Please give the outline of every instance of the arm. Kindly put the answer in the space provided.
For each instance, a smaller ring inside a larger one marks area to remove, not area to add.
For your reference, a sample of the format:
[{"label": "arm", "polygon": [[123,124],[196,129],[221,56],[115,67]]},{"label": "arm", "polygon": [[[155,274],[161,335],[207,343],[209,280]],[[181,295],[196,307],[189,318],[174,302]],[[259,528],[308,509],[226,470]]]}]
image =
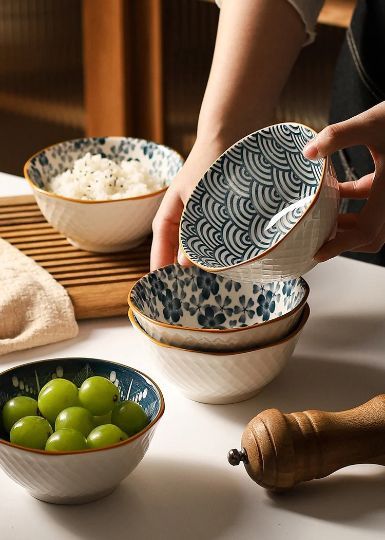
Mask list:
[{"label": "arm", "polygon": [[[178,248],[178,235],[179,221],[184,205],[196,184],[207,169],[226,148],[247,134],[271,123],[274,117],[274,110],[281,92],[306,37],[305,28],[300,15],[287,0],[223,0],[211,72],[200,112],[196,142],[184,166],[167,192],[153,224],[154,234],[151,257],[151,268],[154,269],[174,262]],[[179,257],[179,263],[185,264],[183,257]]]}]

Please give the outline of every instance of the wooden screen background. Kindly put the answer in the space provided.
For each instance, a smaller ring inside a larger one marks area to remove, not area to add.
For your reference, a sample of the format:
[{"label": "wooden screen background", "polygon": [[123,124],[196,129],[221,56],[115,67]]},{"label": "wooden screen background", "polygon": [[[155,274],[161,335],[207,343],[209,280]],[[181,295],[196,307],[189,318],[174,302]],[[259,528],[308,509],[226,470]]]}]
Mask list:
[{"label": "wooden screen background", "polygon": [[[166,143],[187,155],[194,141],[198,113],[210,67],[216,32],[219,10],[212,2],[197,0],[0,0],[0,171],[22,174],[23,161],[38,149],[58,141],[84,135],[129,135],[143,137]],[[319,129],[327,123],[330,90],[333,68],[355,0],[327,0],[323,10],[316,43],[303,49],[277,109],[277,121],[298,120]]]}]

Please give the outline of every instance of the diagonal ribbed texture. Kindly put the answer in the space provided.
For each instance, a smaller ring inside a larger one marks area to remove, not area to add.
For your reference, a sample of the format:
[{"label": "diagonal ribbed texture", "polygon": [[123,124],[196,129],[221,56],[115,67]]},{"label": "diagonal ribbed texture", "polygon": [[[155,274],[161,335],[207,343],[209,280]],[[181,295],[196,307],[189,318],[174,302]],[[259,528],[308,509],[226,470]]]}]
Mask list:
[{"label": "diagonal ribbed texture", "polygon": [[299,337],[299,332],[293,338],[268,348],[230,355],[217,355],[208,353],[187,351],[165,347],[146,339],[151,348],[154,361],[161,372],[185,397],[204,403],[221,404],[237,402],[250,398],[257,393],[280,372],[292,354]]},{"label": "diagonal ribbed texture", "polygon": [[245,328],[240,331],[221,333],[220,331],[215,333],[202,332],[174,327],[159,326],[138,314],[136,315],[139,323],[148,334],[159,342],[186,348],[190,348],[198,350],[213,351],[238,351],[255,346],[267,344],[279,340],[288,334],[298,321],[302,313],[303,307],[285,318],[279,318],[266,325],[258,325],[253,327]]},{"label": "diagonal ribbed texture", "polygon": [[148,448],[156,426],[155,425],[137,439],[118,447],[92,452],[85,452],[67,455],[56,455],[35,453],[4,445],[0,445],[0,465],[7,475],[29,491],[36,498],[49,502],[67,504],[85,502],[97,499],[111,491],[140,463]]}]

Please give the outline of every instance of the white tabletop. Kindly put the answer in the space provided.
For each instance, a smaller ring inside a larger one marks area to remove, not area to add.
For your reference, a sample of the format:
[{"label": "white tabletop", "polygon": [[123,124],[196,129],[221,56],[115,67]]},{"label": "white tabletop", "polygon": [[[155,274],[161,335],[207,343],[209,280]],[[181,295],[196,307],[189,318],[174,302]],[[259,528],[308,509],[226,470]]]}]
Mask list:
[{"label": "white tabletop", "polygon": [[[94,540],[126,538],[141,540],[229,540],[322,539],[355,540],[383,538],[385,527],[384,497],[385,471],[381,466],[367,465],[349,467],[325,479],[304,484],[286,495],[273,497],[251,481],[242,466],[234,468],[227,463],[227,450],[240,445],[241,434],[248,421],[261,410],[272,407],[288,412],[309,409],[340,410],[358,405],[385,390],[385,269],[342,257],[316,267],[306,276],[311,288],[310,299],[311,315],[294,355],[283,372],[255,398],[239,404],[214,406],[196,403],[180,397],[154,369],[142,343],[125,318],[81,322],[79,336],[74,340],[0,357],[0,370],[25,361],[64,356],[88,356],[119,361],[141,369],[158,381],[165,395],[166,410],[146,456],[136,470],[107,498],[84,506],[70,507],[50,505],[35,500],[0,471],[0,540]],[[0,191],[2,195],[28,193],[28,188],[22,181],[6,175],[0,175]]]}]

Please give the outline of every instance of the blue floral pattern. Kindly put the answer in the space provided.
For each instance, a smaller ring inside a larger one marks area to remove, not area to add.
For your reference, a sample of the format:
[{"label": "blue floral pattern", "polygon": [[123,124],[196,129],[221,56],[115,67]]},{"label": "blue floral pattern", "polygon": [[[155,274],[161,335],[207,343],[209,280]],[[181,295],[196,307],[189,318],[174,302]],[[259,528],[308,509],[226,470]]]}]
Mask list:
[{"label": "blue floral pattern", "polygon": [[257,314],[261,317],[263,321],[269,320],[271,315],[275,312],[276,305],[274,297],[274,293],[269,289],[265,294],[260,294],[257,299],[258,305],[257,310]]},{"label": "blue floral pattern", "polygon": [[117,162],[124,159],[140,161],[147,169],[151,175],[161,181],[163,187],[167,187],[180,169],[183,163],[182,157],[172,149],[154,142],[136,138],[116,137],[91,137],[62,142],[43,150],[33,157],[28,163],[26,172],[32,182],[38,187],[50,191],[50,183],[52,178],[73,166],[74,161],[82,157],[88,152],[101,155]]},{"label": "blue floral pattern", "polygon": [[301,278],[264,284],[240,283],[216,274],[206,272],[198,267],[183,268],[176,263],[150,273],[138,281],[131,290],[130,297],[132,304],[149,318],[173,325],[198,328],[225,329],[249,326],[265,322],[290,312],[305,300],[308,292],[307,283]]}]

